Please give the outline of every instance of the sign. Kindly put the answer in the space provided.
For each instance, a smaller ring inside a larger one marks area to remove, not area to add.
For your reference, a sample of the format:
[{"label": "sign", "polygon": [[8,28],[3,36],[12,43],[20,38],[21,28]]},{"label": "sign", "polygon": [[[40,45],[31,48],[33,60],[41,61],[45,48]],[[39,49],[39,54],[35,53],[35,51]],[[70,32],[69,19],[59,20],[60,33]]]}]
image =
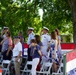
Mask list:
[{"label": "sign", "polygon": [[23,57],[27,57],[28,55],[28,45],[27,44],[23,44],[22,55]]}]

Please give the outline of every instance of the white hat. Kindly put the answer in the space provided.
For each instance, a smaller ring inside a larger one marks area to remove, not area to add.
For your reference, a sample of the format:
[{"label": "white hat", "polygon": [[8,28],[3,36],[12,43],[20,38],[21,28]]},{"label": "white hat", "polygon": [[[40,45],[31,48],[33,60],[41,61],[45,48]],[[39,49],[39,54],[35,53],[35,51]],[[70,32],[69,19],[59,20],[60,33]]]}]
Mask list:
[{"label": "white hat", "polygon": [[8,29],[8,27],[3,27],[3,29]]},{"label": "white hat", "polygon": [[30,27],[28,27],[28,30],[34,30],[34,28]]},{"label": "white hat", "polygon": [[50,30],[46,27],[43,27],[44,30],[45,28],[48,32]]}]

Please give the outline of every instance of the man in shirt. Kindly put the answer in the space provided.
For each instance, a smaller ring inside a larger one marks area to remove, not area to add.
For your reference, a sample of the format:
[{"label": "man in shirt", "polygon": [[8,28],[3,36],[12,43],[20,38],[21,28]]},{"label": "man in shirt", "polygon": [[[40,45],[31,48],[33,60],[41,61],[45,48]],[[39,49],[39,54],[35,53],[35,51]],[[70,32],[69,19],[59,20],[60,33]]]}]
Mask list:
[{"label": "man in shirt", "polygon": [[22,57],[21,59],[22,55],[22,45],[20,41],[20,39],[17,35],[15,38],[14,36],[14,42],[13,55],[13,59],[15,67],[15,71],[16,75],[20,75],[20,65],[22,61]]},{"label": "man in shirt", "polygon": [[[45,60],[46,58],[44,58],[48,56],[48,53],[47,50],[49,46],[49,43],[50,43],[51,39],[50,35],[48,34],[49,29],[47,27],[43,27],[43,30],[42,30],[41,41],[43,45],[43,47],[42,47],[42,54],[44,55],[42,58],[43,61],[47,61]],[[46,56],[44,57],[44,56]]]}]

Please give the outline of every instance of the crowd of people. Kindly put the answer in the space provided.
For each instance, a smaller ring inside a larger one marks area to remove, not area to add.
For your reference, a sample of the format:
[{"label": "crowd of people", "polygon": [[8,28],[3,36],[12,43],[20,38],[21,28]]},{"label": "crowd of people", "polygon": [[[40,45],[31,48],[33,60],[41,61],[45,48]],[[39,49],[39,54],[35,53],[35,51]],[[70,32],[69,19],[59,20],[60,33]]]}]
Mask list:
[{"label": "crowd of people", "polygon": [[[60,42],[61,44],[61,38],[59,32],[59,31],[60,30],[56,29],[49,34],[48,33],[49,29],[47,27],[43,27],[40,33],[40,35],[35,35],[34,32],[34,28],[30,27],[28,27],[27,33],[28,37],[27,41],[28,47],[28,61],[32,61],[31,75],[32,73],[32,75],[36,75],[36,71],[37,65],[38,65],[40,61],[44,62],[48,61],[53,62],[52,72],[56,72],[57,70],[58,65],[62,57],[61,51],[61,47]],[[10,60],[12,59],[14,63],[15,69],[15,73],[16,75],[20,75],[20,66],[22,62],[22,55],[24,39],[22,33],[23,32],[19,32],[17,36],[15,36],[13,41],[12,42],[12,38],[8,27],[4,27],[1,33],[0,38],[0,51],[3,57],[3,60]],[[28,68],[29,68],[31,67],[29,64]]]}]

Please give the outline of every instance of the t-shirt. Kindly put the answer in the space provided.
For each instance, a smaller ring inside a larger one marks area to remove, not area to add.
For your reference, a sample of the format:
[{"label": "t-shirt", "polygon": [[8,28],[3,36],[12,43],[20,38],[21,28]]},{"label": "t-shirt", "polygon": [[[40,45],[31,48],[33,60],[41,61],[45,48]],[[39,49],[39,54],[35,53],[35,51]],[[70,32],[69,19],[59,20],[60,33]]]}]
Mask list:
[{"label": "t-shirt", "polygon": [[11,38],[7,39],[9,40],[8,45],[11,45],[12,47],[12,39]]},{"label": "t-shirt", "polygon": [[[19,42],[14,46],[13,51],[13,57],[18,56],[19,52],[22,51],[22,44]],[[22,56],[22,55],[21,54],[21,56]]]},{"label": "t-shirt", "polygon": [[6,38],[3,40],[2,47],[2,52],[6,51],[11,44],[12,47],[12,40],[13,39],[9,38],[10,39]]},{"label": "t-shirt", "polygon": [[36,58],[40,58],[40,56],[38,52],[40,50],[40,46],[38,45],[34,46],[32,46],[31,49],[31,55],[33,59]]}]

